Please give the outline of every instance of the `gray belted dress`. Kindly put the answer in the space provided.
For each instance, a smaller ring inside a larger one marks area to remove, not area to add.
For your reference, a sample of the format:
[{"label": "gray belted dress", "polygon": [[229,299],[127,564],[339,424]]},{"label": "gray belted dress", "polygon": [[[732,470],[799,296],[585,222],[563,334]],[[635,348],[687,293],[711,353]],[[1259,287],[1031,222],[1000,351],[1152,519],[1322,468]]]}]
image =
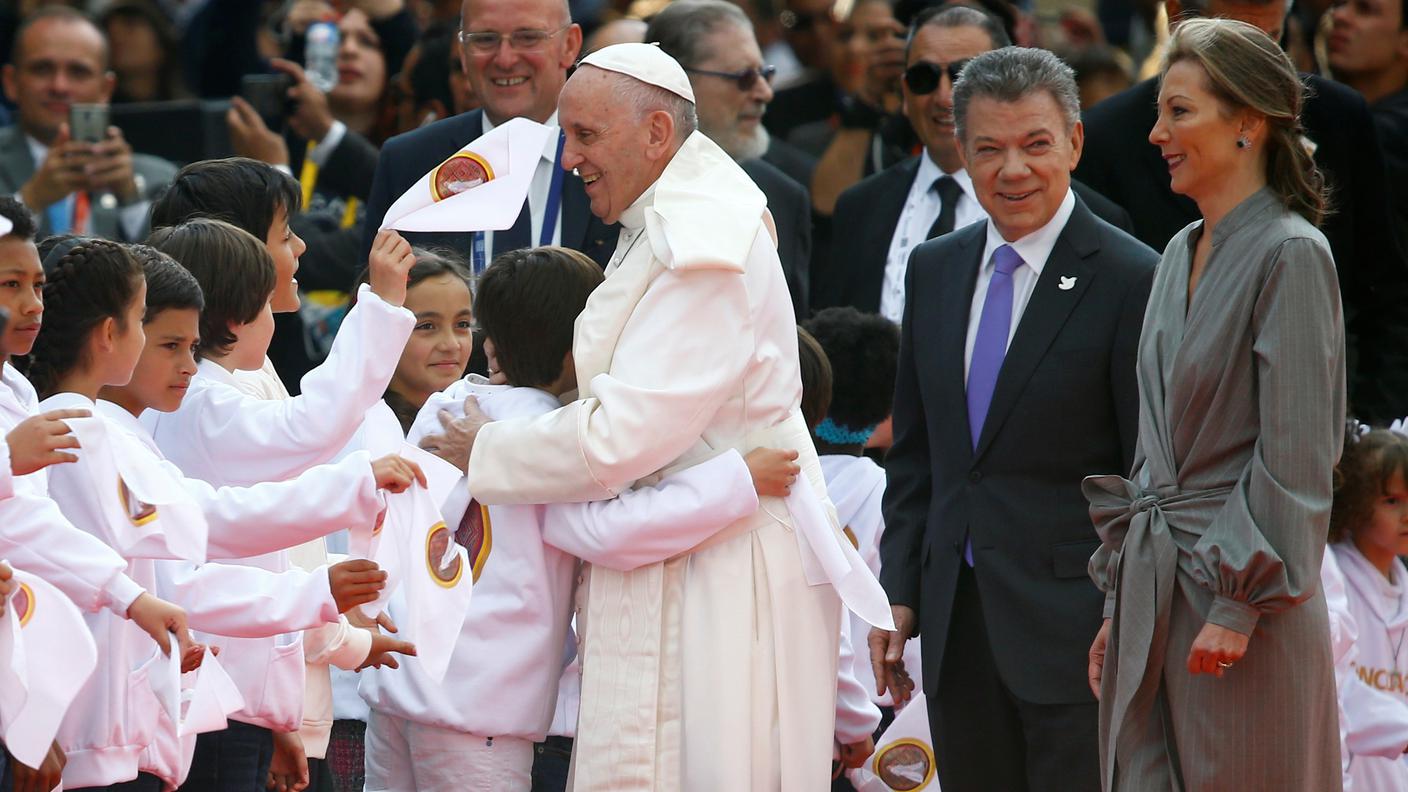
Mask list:
[{"label": "gray belted dress", "polygon": [[[1137,370],[1141,403],[1138,446],[1133,477],[1090,476],[1083,485],[1102,544],[1090,562],[1091,576],[1107,595],[1106,616],[1115,619],[1103,673],[1100,719],[1102,778],[1106,790],[1331,792],[1341,789],[1335,689],[1325,603],[1318,584],[1332,497],[1332,470],[1340,452],[1345,414],[1344,330],[1334,262],[1324,236],[1265,189],[1238,204],[1214,229],[1211,255],[1189,307],[1187,295],[1192,254],[1203,224],[1194,222],[1171,240],[1156,273],[1142,332]],[[1187,671],[1190,644],[1207,621],[1250,635],[1246,656],[1220,678]]]}]

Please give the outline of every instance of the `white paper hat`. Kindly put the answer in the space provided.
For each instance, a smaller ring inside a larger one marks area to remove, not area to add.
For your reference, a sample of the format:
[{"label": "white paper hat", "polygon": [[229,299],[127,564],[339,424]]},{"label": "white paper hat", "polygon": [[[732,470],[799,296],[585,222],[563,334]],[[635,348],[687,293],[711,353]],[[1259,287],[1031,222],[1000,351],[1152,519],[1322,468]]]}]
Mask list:
[{"label": "white paper hat", "polygon": [[538,161],[556,130],[526,118],[517,117],[509,120],[468,144],[419,179],[387,209],[381,228],[420,232],[471,232],[508,229],[514,224],[527,197]]},{"label": "white paper hat", "polygon": [[622,43],[603,48],[592,53],[581,61],[581,65],[588,65],[629,76],[673,93],[691,102],[695,99],[688,77],[679,63],[656,44]]}]

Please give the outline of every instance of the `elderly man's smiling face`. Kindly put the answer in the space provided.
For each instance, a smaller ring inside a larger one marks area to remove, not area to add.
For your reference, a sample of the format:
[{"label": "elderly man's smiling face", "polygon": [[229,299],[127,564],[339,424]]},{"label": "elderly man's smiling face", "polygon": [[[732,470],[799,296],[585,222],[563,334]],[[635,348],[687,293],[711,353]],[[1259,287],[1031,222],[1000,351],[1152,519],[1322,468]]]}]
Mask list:
[{"label": "elderly man's smiling face", "polygon": [[593,214],[608,223],[617,222],[622,214],[658,177],[673,150],[674,129],[666,112],[655,112],[641,115],[632,103],[621,95],[622,86],[634,83],[630,78],[585,65],[576,71],[563,89],[558,105],[559,121],[566,135],[562,159],[562,167],[577,172],[583,181]]}]

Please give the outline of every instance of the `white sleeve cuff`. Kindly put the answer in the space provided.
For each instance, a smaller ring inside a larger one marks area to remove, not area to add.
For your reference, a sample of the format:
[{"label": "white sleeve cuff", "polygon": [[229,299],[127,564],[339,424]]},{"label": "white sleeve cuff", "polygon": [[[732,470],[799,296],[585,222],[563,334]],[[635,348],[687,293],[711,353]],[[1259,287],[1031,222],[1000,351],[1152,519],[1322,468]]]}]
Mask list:
[{"label": "white sleeve cuff", "polygon": [[139,596],[146,592],[143,588],[124,573],[118,573],[103,590],[107,600],[106,606],[118,616],[125,619],[132,604]]},{"label": "white sleeve cuff", "polygon": [[335,150],[341,143],[347,131],[347,127],[343,122],[334,120],[326,136],[311,149],[308,155],[309,159],[321,169],[325,166]]}]

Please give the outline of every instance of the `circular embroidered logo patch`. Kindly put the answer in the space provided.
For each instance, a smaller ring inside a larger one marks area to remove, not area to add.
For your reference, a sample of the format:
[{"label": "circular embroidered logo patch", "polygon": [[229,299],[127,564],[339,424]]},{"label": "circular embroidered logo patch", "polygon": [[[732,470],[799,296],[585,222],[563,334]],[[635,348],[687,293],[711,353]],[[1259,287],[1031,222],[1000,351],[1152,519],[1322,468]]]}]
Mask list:
[{"label": "circular embroidered logo patch", "polygon": [[450,559],[443,568],[440,564],[453,540],[452,534],[443,522],[439,522],[427,533],[426,546],[426,564],[432,578],[439,584],[447,588],[454,587],[463,575],[463,565],[461,557],[457,553],[450,556]]},{"label": "circular embroidered logo patch", "polygon": [[494,178],[493,169],[485,159],[471,152],[459,152],[437,166],[431,177],[432,199],[437,202],[485,183]]},{"label": "circular embroidered logo patch", "polygon": [[875,766],[878,776],[889,788],[898,792],[908,792],[925,788],[933,779],[935,774],[935,762],[932,750],[927,744],[915,739],[901,739],[885,747],[875,759]]},{"label": "circular embroidered logo patch", "polygon": [[133,494],[123,480],[119,476],[118,481],[118,493],[121,505],[129,520],[133,525],[139,526],[145,525],[157,518],[157,507],[151,504],[144,503]]},{"label": "circular embroidered logo patch", "polygon": [[10,607],[13,609],[19,625],[22,629],[32,618],[35,610],[35,597],[31,588],[27,584],[20,582],[17,590],[13,595],[10,601]]}]

